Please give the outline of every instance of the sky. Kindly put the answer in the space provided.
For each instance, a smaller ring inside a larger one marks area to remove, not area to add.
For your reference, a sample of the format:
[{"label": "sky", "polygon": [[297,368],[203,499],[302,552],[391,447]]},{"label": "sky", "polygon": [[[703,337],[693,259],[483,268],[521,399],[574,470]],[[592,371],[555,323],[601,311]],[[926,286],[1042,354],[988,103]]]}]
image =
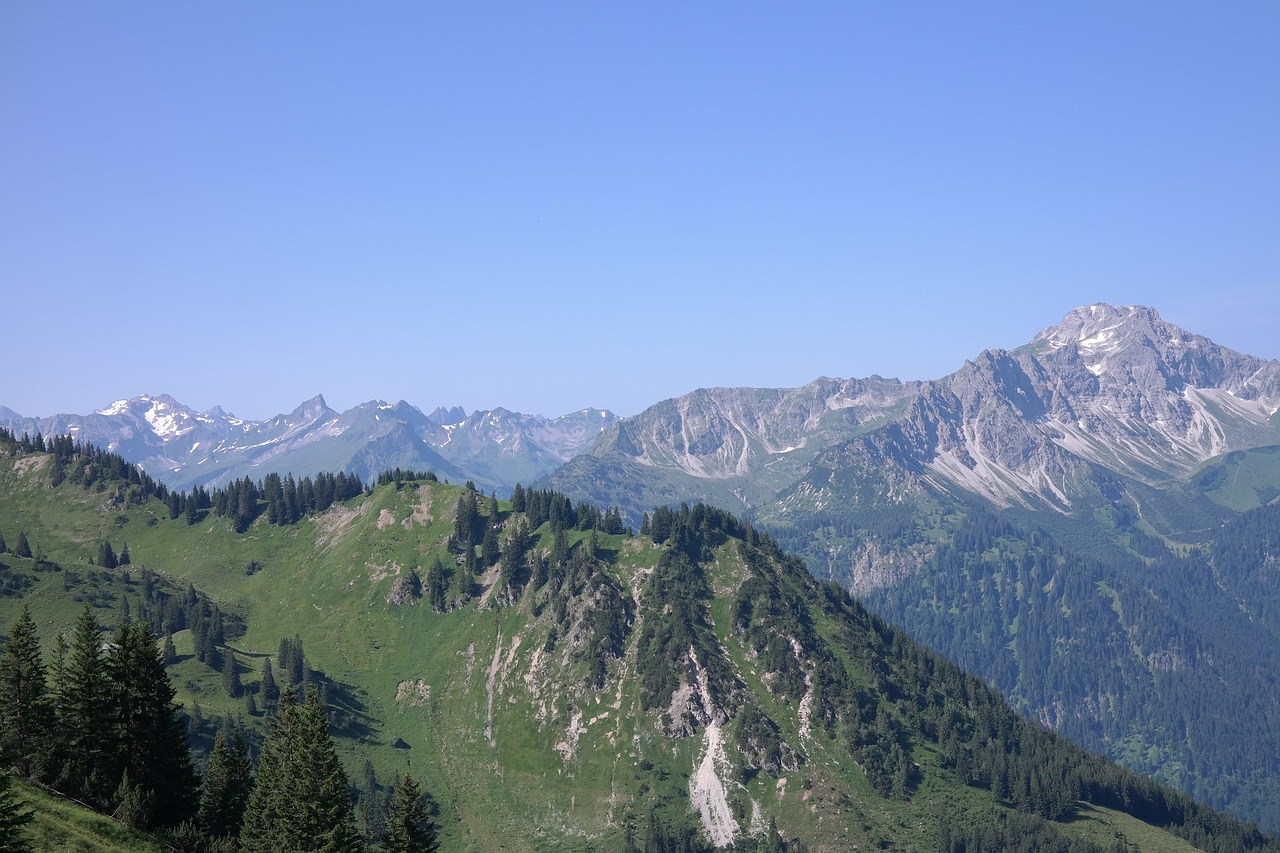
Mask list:
[{"label": "sky", "polygon": [[1253,356],[1280,356],[1280,2],[879,3],[594,3],[68,2],[0,3],[0,339],[9,364],[0,375],[0,404],[28,416],[89,412],[127,396],[168,393],[189,406],[264,420],[320,393],[337,410],[372,400],[558,415],[593,406],[627,415],[703,386],[796,387],[820,376],[941,378],[986,348],[1019,346],[1081,304],[1150,305],[1172,322]]}]

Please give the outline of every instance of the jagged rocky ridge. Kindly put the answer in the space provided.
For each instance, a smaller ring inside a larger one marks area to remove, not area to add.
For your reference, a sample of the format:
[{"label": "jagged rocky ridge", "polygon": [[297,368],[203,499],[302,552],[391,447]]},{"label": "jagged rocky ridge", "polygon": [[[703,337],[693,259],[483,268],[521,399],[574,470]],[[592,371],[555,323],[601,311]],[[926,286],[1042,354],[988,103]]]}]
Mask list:
[{"label": "jagged rocky ridge", "polygon": [[[843,392],[858,383],[826,379],[795,390],[713,389],[664,402],[618,425],[547,481],[569,494],[638,511],[655,504],[702,500],[740,508],[805,558],[815,575],[836,579],[908,631],[990,679],[1030,717],[1271,828],[1280,827],[1280,767],[1272,761],[1275,695],[1267,673],[1280,628],[1268,606],[1239,617],[1268,585],[1262,564],[1249,596],[1222,579],[1222,565],[1200,556],[1241,510],[1264,505],[1280,494],[1279,443],[1280,363],[1237,353],[1165,322],[1150,308],[1097,305],[1074,310],[1021,349],[985,351],[946,378],[913,384],[868,379],[877,397]],[[1226,724],[1210,708],[1226,694],[1235,698]],[[1258,739],[1258,750],[1235,750]]]},{"label": "jagged rocky ridge", "polygon": [[763,522],[785,526],[790,518],[840,509],[886,508],[921,493],[983,498],[998,507],[1052,508],[1066,513],[1080,496],[1118,490],[1125,479],[1158,486],[1186,476],[1215,455],[1280,442],[1280,362],[1240,354],[1163,321],[1153,308],[1098,305],[1078,308],[1017,351],[987,350],[946,378],[923,382],[822,379],[798,389],[705,389],[655,405],[607,430],[590,449],[548,478],[549,485],[638,514],[651,504],[705,499],[755,512]]},{"label": "jagged rocky ridge", "polygon": [[368,480],[389,469],[430,470],[447,479],[472,480],[485,488],[508,492],[516,482],[530,481],[554,469],[593,442],[601,430],[618,420],[611,412],[589,409],[555,418],[517,413],[503,409],[479,410],[468,416],[461,408],[438,408],[429,416],[402,400],[394,405],[374,400],[341,413],[329,408],[321,395],[304,402],[292,411],[261,422],[239,419],[218,407],[200,414],[164,394],[122,400],[91,414],[24,419],[8,409],[0,424],[16,434],[68,435],[116,453],[137,464],[170,487],[217,486],[245,475],[255,479],[271,472],[306,475],[324,471],[348,471]]}]

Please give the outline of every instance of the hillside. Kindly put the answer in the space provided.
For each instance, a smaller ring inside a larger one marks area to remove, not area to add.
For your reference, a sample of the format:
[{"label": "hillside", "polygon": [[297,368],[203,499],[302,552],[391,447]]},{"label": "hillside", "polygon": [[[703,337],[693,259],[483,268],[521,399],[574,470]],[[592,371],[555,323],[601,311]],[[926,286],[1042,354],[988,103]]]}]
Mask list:
[{"label": "hillside", "polygon": [[63,853],[160,853],[168,849],[166,845],[137,831],[125,829],[107,817],[19,781],[16,785],[18,799],[23,803],[23,807],[33,812],[36,819],[24,830],[35,851],[59,851]]},{"label": "hillside", "polygon": [[[618,531],[617,518],[544,491],[520,492],[509,504],[430,479],[395,479],[293,524],[270,524],[264,513],[247,525],[205,509],[189,521],[126,480],[96,479],[83,486],[86,460],[71,461],[61,484],[52,487],[53,456],[9,445],[0,458],[0,533],[8,544],[26,540],[32,557],[5,553],[0,618],[8,624],[24,601],[48,640],[67,629],[87,601],[109,627],[125,607],[165,629],[183,599],[226,627],[217,654],[234,661],[247,696],[229,697],[224,673],[200,661],[208,628],[177,630],[172,675],[200,743],[220,715],[239,715],[260,731],[268,703],[259,675],[267,659],[324,687],[349,773],[371,806],[397,773],[412,771],[436,797],[446,850],[624,849],[628,840],[769,849],[771,826],[796,849],[843,850],[854,846],[906,850],[1045,849],[1274,849],[1276,843],[1169,790],[1095,757],[1020,717],[979,680],[932,654],[869,613],[838,586],[821,584],[769,540],[728,514],[702,506],[655,513],[639,536]],[[127,567],[94,567],[106,541],[131,557]]]},{"label": "hillside", "polygon": [[[632,518],[654,504],[706,501],[737,509],[806,562],[814,574],[848,587],[878,613],[995,684],[1029,717],[1247,819],[1280,830],[1280,730],[1273,719],[1277,698],[1269,664],[1280,652],[1273,613],[1247,613],[1212,553],[1230,547],[1238,515],[1263,508],[1280,494],[1280,363],[1239,353],[1162,320],[1152,308],[1097,305],[1076,309],[1018,349],[984,351],[949,376],[926,382],[820,380],[798,389],[704,389],[657,405],[607,431],[591,449],[539,483],[581,499],[620,506]],[[1234,569],[1266,588],[1264,563]],[[1223,715],[1216,702],[1230,694],[1236,713]]]}]

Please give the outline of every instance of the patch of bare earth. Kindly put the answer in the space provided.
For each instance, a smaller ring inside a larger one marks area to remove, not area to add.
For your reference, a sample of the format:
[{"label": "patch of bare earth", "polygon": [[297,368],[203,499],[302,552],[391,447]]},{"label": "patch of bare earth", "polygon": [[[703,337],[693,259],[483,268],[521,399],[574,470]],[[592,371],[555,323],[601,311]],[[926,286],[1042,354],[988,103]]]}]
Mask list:
[{"label": "patch of bare earth", "polygon": [[370,583],[375,584],[394,574],[397,576],[401,573],[401,566],[397,563],[393,562],[386,565],[380,566],[370,564],[366,564],[366,568],[370,569]]},{"label": "patch of bare earth", "polygon": [[377,529],[381,530],[395,523],[395,517],[389,508],[383,508],[380,512],[376,522]]},{"label": "patch of bare earth", "polygon": [[420,500],[411,513],[402,523],[407,530],[415,524],[425,525],[429,524],[434,520],[431,512],[433,493],[430,488],[420,488],[418,492]]},{"label": "patch of bare earth", "polygon": [[366,511],[364,506],[355,509],[342,505],[336,504],[327,511],[316,517],[315,521],[316,535],[316,544],[318,548],[328,547],[336,543],[350,526],[352,522]]},{"label": "patch of bare earth", "polygon": [[399,683],[395,697],[397,703],[407,703],[412,707],[418,708],[426,706],[429,702],[431,697],[431,687],[421,678],[413,680],[407,680]]}]

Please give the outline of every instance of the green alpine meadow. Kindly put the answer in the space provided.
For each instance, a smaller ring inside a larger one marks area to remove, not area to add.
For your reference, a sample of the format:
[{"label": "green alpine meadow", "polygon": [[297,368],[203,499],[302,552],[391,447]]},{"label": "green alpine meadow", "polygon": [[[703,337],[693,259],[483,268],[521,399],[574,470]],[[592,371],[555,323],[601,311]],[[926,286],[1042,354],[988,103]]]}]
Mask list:
[{"label": "green alpine meadow", "polygon": [[425,472],[395,470],[368,484],[330,478],[239,480],[225,488],[173,493],[115,455],[65,439],[41,440],[0,435],[0,618],[7,627],[0,700],[7,792],[0,800],[12,849],[42,849],[90,820],[68,796],[145,836],[102,836],[80,849],[146,849],[147,837],[181,850],[920,850],[1280,850],[1276,839],[1088,752],[1012,711],[996,691],[868,612],[838,584],[821,582],[750,524],[705,504],[656,509],[632,532],[617,511],[573,502],[555,491],[517,487],[509,502]]}]

